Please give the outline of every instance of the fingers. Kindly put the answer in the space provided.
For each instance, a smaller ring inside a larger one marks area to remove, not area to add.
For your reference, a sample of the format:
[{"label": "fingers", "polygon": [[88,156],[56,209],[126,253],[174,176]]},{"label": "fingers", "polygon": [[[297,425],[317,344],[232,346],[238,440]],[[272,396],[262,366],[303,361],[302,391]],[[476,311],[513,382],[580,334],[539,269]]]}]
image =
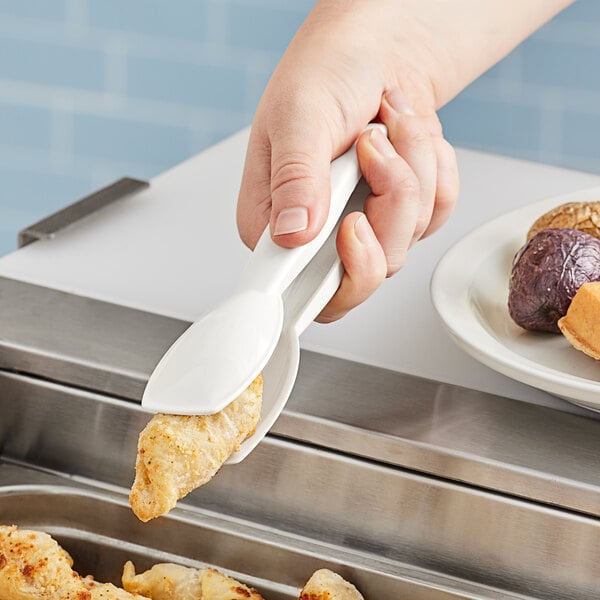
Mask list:
[{"label": "fingers", "polygon": [[384,279],[387,271],[386,257],[365,215],[361,213],[351,213],[341,223],[337,238],[337,249],[345,270],[339,289],[317,318],[316,320],[323,323],[335,321],[343,316],[350,310],[364,301],[376,290]]},{"label": "fingers", "polygon": [[[380,119],[387,125],[389,139],[397,154],[402,157],[415,175],[418,183],[418,213],[413,234],[413,240],[418,240],[426,229],[430,221],[433,209],[437,183],[437,158],[431,134],[423,117],[417,116],[399,89],[394,89],[384,95],[380,110]],[[402,189],[397,188],[391,192],[397,196],[402,194]]]},{"label": "fingers", "polygon": [[449,218],[456,204],[460,187],[458,166],[455,152],[453,147],[442,136],[438,136],[433,139],[437,160],[437,183],[433,214],[432,215],[429,224],[421,236],[421,240],[439,229]]},{"label": "fingers", "polygon": [[390,276],[399,270],[403,265],[413,237],[420,210],[420,187],[418,178],[410,166],[395,150],[391,143],[380,130],[374,129],[360,136],[357,148],[361,169],[372,191],[365,203],[365,214],[385,254],[387,263],[386,275]]},{"label": "fingers", "polygon": [[443,138],[440,124],[435,113],[419,115],[414,112],[398,89],[383,97],[379,117],[387,125],[389,139],[375,131],[365,132],[360,136],[357,149],[361,169],[372,191],[365,205],[365,213],[386,255],[388,276],[392,275],[403,266],[408,249],[418,240],[439,228],[448,218],[455,204],[458,194],[458,172],[454,150]]}]

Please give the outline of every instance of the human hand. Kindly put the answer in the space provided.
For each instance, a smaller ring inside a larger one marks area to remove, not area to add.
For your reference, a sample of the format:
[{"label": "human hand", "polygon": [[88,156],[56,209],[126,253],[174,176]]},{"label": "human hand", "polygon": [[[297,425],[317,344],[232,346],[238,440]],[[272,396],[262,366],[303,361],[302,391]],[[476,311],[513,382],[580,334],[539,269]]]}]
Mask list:
[{"label": "human hand", "polygon": [[[302,26],[277,68],[261,100],[253,123],[238,204],[238,227],[243,241],[253,249],[268,222],[274,242],[289,249],[307,242],[319,232],[327,216],[330,189],[329,164],[358,138],[357,153],[361,170],[372,191],[365,204],[364,213],[352,213],[343,220],[337,238],[337,250],[346,270],[340,287],[317,320],[325,322],[336,320],[368,297],[384,280],[402,268],[409,247],[438,228],[447,220],[458,196],[458,173],[453,149],[444,139],[436,111],[435,92],[425,73],[413,68],[409,48],[397,40],[397,24],[359,18],[363,3],[352,13],[334,10],[335,3],[321,2]],[[376,117],[387,126],[389,139],[376,130],[363,132],[366,125]]]}]

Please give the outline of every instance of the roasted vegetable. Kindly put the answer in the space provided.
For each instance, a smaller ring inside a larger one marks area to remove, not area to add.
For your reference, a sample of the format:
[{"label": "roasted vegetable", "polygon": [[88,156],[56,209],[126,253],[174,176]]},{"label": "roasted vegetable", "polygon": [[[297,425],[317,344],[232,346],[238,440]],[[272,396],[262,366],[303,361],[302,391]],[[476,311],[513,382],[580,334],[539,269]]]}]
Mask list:
[{"label": "roasted vegetable", "polygon": [[531,238],[518,252],[514,258],[510,279],[508,306],[511,317],[517,324],[526,329],[559,333],[558,320],[565,315],[573,297],[581,285],[587,282],[600,280],[600,240],[586,233],[572,229],[544,229]]},{"label": "roasted vegetable", "polygon": [[532,225],[527,235],[528,240],[541,230],[549,228],[560,228],[577,229],[600,239],[600,201],[593,202],[572,202],[560,205],[539,217]]}]

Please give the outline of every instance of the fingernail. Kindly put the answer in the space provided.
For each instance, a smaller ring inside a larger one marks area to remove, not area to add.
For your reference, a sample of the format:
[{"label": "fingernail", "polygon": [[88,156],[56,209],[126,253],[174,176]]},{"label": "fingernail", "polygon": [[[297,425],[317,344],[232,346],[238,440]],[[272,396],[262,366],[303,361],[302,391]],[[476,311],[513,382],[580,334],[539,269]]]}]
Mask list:
[{"label": "fingernail", "polygon": [[359,241],[364,245],[371,245],[375,241],[375,237],[373,232],[371,228],[365,215],[361,215],[356,221],[354,225],[354,232]]},{"label": "fingernail", "polygon": [[302,206],[283,209],[277,217],[273,232],[274,235],[281,235],[294,233],[306,230],[308,226],[308,209]]},{"label": "fingernail", "polygon": [[394,148],[388,139],[382,131],[377,128],[372,129],[369,135],[369,141],[376,151],[384,156],[391,157],[396,157],[396,152]]},{"label": "fingernail", "polygon": [[415,111],[407,100],[405,96],[399,88],[394,89],[386,93],[386,99],[389,105],[397,112],[402,114],[413,115],[415,114]]}]

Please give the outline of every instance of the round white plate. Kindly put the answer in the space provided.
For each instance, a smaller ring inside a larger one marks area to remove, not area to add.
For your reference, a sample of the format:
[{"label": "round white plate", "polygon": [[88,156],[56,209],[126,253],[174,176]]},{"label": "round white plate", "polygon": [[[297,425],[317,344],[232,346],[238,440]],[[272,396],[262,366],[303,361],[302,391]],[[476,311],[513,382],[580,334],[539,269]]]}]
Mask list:
[{"label": "round white plate", "polygon": [[559,396],[576,404],[600,411],[600,363],[573,348],[562,335],[524,331],[510,319],[507,305],[509,277],[513,258],[517,251],[525,242],[527,232],[533,222],[545,212],[565,202],[600,200],[600,187],[546,199],[506,214],[481,226],[454,245],[436,266],[431,282],[431,293],[433,305],[456,343],[474,358],[493,369],[514,379]]}]

